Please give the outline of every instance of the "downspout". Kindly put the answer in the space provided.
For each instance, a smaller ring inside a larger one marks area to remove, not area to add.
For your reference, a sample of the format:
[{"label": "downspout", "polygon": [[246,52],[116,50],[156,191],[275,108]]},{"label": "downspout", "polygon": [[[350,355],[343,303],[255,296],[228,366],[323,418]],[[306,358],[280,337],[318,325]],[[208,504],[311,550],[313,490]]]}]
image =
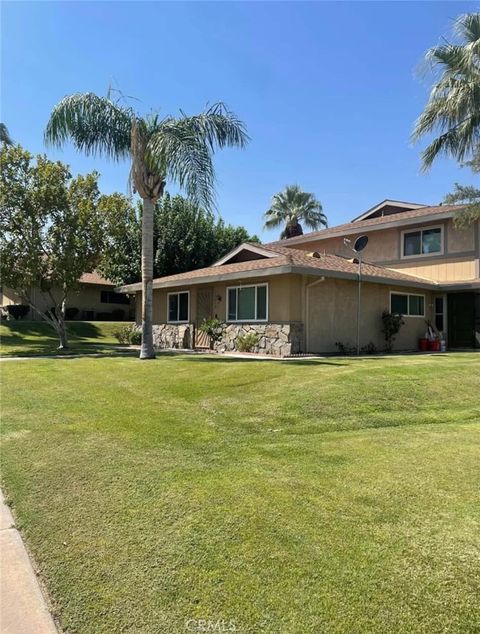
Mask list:
[{"label": "downspout", "polygon": [[310,289],[326,280],[323,276],[305,285],[305,314],[304,318],[305,328],[305,351],[306,353],[310,352],[310,335],[309,312],[309,307]]}]

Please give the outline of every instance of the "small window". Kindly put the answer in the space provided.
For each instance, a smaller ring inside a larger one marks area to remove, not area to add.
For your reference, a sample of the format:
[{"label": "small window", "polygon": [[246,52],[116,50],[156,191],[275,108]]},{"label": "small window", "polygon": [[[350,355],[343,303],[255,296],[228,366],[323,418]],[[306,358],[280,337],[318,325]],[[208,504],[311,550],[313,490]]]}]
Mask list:
[{"label": "small window", "polygon": [[101,303],[118,304],[126,305],[130,303],[130,299],[126,294],[118,293],[112,291],[102,290],[101,293],[101,297],[100,299]]},{"label": "small window", "polygon": [[189,291],[174,293],[168,293],[168,322],[188,322],[189,316]]},{"label": "small window", "polygon": [[391,313],[404,315],[408,313],[408,295],[391,294]]},{"label": "small window", "polygon": [[419,256],[442,253],[442,227],[434,227],[436,228],[423,229],[410,232],[403,232],[403,257],[408,257]]},{"label": "small window", "polygon": [[425,313],[425,298],[423,295],[396,293],[391,293],[390,298],[390,309],[391,313],[406,316],[424,317]]},{"label": "small window", "polygon": [[436,329],[440,332],[444,331],[444,296],[440,296],[435,298],[435,325]]},{"label": "small window", "polygon": [[228,289],[227,298],[227,321],[266,321],[268,312],[267,305],[267,284],[257,285],[239,287],[232,287]]}]

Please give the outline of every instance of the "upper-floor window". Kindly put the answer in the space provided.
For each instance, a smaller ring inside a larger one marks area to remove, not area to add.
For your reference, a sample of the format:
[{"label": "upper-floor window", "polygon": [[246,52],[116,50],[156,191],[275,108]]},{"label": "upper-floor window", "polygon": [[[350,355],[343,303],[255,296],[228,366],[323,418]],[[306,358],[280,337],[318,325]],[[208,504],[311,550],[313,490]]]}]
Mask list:
[{"label": "upper-floor window", "polygon": [[118,304],[126,305],[130,303],[130,299],[126,294],[118,293],[112,291],[102,290],[101,293],[101,303]]},{"label": "upper-floor window", "polygon": [[419,229],[412,231],[402,231],[403,240],[402,247],[402,257],[407,257],[424,256],[443,253],[443,227],[429,227],[427,228]]},{"label": "upper-floor window", "polygon": [[267,306],[268,302],[267,295],[268,297],[267,284],[254,285],[235,287],[229,287],[227,290],[227,321],[266,321],[268,312]]},{"label": "upper-floor window", "polygon": [[186,292],[168,293],[167,297],[168,307],[168,322],[177,323],[188,322],[189,318],[189,305],[190,295],[189,291],[185,291]]}]

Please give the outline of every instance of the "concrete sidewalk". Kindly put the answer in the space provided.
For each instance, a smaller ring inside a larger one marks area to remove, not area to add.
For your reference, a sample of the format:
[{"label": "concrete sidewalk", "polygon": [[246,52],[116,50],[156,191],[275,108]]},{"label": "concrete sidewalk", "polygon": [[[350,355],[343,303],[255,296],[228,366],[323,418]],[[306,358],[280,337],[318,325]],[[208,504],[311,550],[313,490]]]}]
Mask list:
[{"label": "concrete sidewalk", "polygon": [[0,491],[0,634],[58,634],[30,560],[20,535],[14,524],[14,519]]}]

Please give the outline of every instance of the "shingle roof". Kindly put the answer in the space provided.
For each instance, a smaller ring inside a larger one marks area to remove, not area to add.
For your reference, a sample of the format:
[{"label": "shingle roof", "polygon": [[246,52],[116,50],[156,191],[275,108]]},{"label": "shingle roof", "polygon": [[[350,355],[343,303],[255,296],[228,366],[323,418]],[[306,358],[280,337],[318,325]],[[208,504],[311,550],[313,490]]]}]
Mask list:
[{"label": "shingle roof", "polygon": [[[263,245],[263,248],[278,253],[282,253],[286,256],[291,255],[292,263],[298,266],[306,266],[321,269],[325,271],[351,273],[357,276],[358,270],[358,263],[346,258],[331,254],[317,254],[321,257],[312,257],[307,251],[283,246],[275,244],[276,245]],[[391,280],[424,282],[431,285],[431,280],[407,274],[401,272],[364,261],[362,264],[362,274],[366,276],[393,279]]]},{"label": "shingle roof", "polygon": [[[272,269],[278,269],[276,273],[281,273],[298,270],[315,275],[329,274],[333,277],[347,277],[356,278],[358,271],[358,264],[348,259],[330,254],[321,254],[319,258],[311,256],[306,251],[275,244],[261,246],[266,250],[271,252],[273,256],[260,259],[234,263],[217,265],[174,275],[157,278],[153,281],[153,287],[172,287],[176,285],[183,285],[187,282],[199,283],[210,278],[221,279],[226,276],[245,273],[242,277],[248,278],[250,273],[258,275],[263,270],[267,271],[266,275],[273,274]],[[363,276],[371,281],[379,280],[390,280],[397,284],[402,282],[406,285],[423,285],[434,286],[436,282],[369,263],[365,261],[362,265]],[[122,287],[123,291],[128,292],[140,290],[142,286],[138,283]],[[286,271],[283,267],[289,267]]]},{"label": "shingle roof", "polygon": [[[373,226],[393,223],[418,218],[420,219],[426,216],[448,213],[452,213],[459,210],[462,206],[456,205],[439,205],[410,210],[375,218],[354,221],[335,226],[288,239],[288,244],[296,244],[301,243],[307,239],[324,239],[339,233],[344,233],[347,235],[349,231],[356,231],[366,229]],[[272,245],[277,245],[285,242],[283,240],[270,243]]]},{"label": "shingle roof", "polygon": [[104,285],[115,286],[112,282],[101,276],[98,272],[95,271],[90,273],[85,273],[80,277],[79,282],[86,284],[91,284]]}]

